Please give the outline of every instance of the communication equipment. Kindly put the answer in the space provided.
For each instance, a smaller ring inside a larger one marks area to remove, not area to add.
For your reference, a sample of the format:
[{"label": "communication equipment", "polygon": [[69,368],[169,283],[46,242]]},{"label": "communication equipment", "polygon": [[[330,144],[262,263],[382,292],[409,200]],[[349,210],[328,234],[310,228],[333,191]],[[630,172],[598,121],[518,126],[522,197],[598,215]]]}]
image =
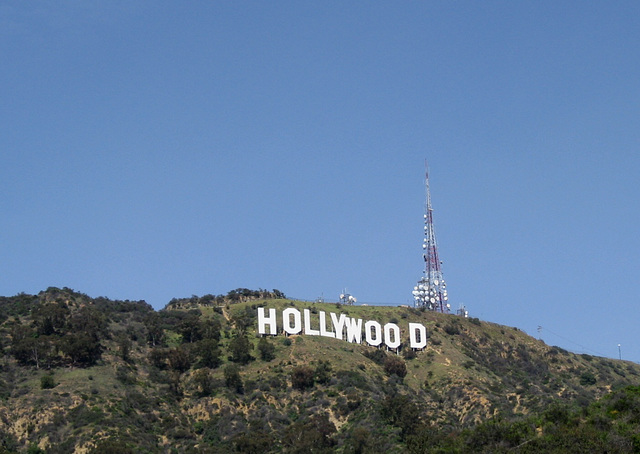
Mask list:
[{"label": "communication equipment", "polygon": [[428,168],[425,161],[425,193],[426,202],[424,218],[424,229],[425,235],[422,247],[424,251],[423,256],[425,264],[425,269],[423,275],[414,288],[412,292],[414,299],[414,303],[416,307],[423,307],[428,310],[446,313],[450,313],[450,305],[448,302],[448,294],[446,290],[446,286],[441,267],[442,263],[439,259],[434,227],[433,220],[433,212],[430,193]]},{"label": "communication equipment", "polygon": [[356,303],[357,299],[353,296],[347,293],[346,292],[346,288],[340,295],[339,299],[341,304],[352,305]]}]

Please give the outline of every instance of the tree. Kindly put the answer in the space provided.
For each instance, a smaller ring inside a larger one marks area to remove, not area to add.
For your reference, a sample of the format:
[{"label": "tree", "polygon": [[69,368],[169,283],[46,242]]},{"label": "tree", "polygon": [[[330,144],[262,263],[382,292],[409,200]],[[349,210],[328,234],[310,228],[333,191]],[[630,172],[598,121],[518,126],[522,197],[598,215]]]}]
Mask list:
[{"label": "tree", "polygon": [[193,373],[193,380],[197,387],[200,396],[203,397],[211,395],[214,389],[214,382],[209,369],[204,368],[198,370]]},{"label": "tree", "polygon": [[188,343],[193,343],[203,338],[202,333],[199,315],[195,313],[190,312],[182,321],[179,325],[177,330],[180,335],[181,333],[183,342]]},{"label": "tree", "polygon": [[205,339],[197,343],[196,349],[199,359],[196,367],[205,367],[215,369],[221,364],[221,353],[216,340],[212,339]]},{"label": "tree", "polygon": [[403,438],[414,433],[420,422],[420,411],[416,404],[404,395],[397,394],[392,396],[388,396],[382,401],[381,410],[381,416],[391,424],[401,429]]},{"label": "tree", "polygon": [[150,363],[154,366],[162,370],[167,368],[168,362],[168,349],[164,348],[153,348],[149,353],[148,358]]},{"label": "tree", "polygon": [[184,346],[181,346],[168,350],[167,354],[167,358],[168,364],[170,369],[179,373],[180,374],[185,372],[190,369],[191,365],[191,359],[189,350]]},{"label": "tree", "polygon": [[251,309],[251,307],[247,306],[244,311],[240,311],[232,315],[231,319],[236,329],[239,333],[244,334],[249,326],[252,326],[256,317],[255,311]]},{"label": "tree", "polygon": [[32,317],[38,334],[43,335],[62,334],[70,311],[65,304],[51,303],[44,303],[39,305],[32,311]]},{"label": "tree", "polygon": [[345,447],[344,452],[350,454],[361,454],[372,451],[372,447],[370,443],[371,434],[369,430],[363,427],[355,427],[348,435],[348,437],[345,443]]},{"label": "tree", "polygon": [[330,436],[337,431],[335,425],[331,422],[326,414],[322,414],[312,416],[306,420],[298,421],[288,427],[285,431],[283,439],[284,445],[288,448],[286,452],[303,454],[310,453],[329,453],[333,452],[332,448],[336,442]]},{"label": "tree", "polygon": [[56,346],[54,336],[37,335],[37,332],[30,328],[22,325],[17,325],[12,332],[12,347],[11,351],[16,360],[23,364],[30,364],[35,365],[37,369],[43,364],[49,367],[52,360],[55,354]]},{"label": "tree", "polygon": [[132,346],[132,341],[127,335],[123,333],[118,337],[117,344],[118,348],[118,352],[122,360],[126,362],[130,361],[130,354]]},{"label": "tree", "polygon": [[249,432],[238,434],[231,439],[236,451],[246,454],[260,454],[270,452],[274,444],[274,436],[263,430],[250,430]]},{"label": "tree", "polygon": [[263,361],[272,361],[275,357],[275,347],[272,343],[268,341],[266,337],[262,337],[258,343],[258,349],[260,356]]},{"label": "tree", "polygon": [[201,333],[203,339],[211,339],[219,341],[221,336],[220,335],[221,325],[220,321],[214,318],[210,320],[204,320],[200,322],[201,325],[200,329]]},{"label": "tree", "polygon": [[231,354],[231,361],[242,364],[246,364],[254,358],[249,354],[253,346],[249,341],[247,337],[244,333],[239,333],[229,342],[229,351]]},{"label": "tree", "polygon": [[235,364],[228,364],[224,370],[225,383],[227,387],[233,390],[238,393],[242,394],[244,391],[244,385],[239,372],[240,370],[239,366]]},{"label": "tree", "polygon": [[156,313],[152,313],[145,319],[144,324],[147,330],[147,340],[149,344],[153,347],[164,344],[165,334],[160,322],[160,318]]},{"label": "tree", "polygon": [[102,348],[98,339],[84,332],[80,332],[76,333],[68,333],[61,341],[61,351],[68,356],[73,365],[79,364],[87,366],[94,365],[101,356]]},{"label": "tree", "polygon": [[93,338],[97,341],[106,337],[108,332],[106,316],[93,307],[89,306],[83,306],[74,314],[70,318],[65,329],[69,333],[85,333]]}]

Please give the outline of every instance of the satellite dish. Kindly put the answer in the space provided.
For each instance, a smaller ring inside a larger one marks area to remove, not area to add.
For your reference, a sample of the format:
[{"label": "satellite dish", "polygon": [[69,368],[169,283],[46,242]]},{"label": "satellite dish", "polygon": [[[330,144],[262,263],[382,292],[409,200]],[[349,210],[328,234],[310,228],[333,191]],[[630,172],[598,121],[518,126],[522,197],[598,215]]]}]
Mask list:
[{"label": "satellite dish", "polygon": [[344,294],[340,294],[340,299],[344,299]]},{"label": "satellite dish", "polygon": [[450,304],[446,304],[446,307],[449,308],[451,307]]}]

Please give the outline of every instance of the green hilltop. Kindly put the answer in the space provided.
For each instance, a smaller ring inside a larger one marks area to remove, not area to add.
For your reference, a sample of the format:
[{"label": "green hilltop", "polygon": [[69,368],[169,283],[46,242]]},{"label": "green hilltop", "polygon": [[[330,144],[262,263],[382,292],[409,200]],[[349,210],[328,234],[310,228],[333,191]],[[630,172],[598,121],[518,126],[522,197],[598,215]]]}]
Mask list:
[{"label": "green hilltop", "polygon": [[[640,452],[640,364],[573,353],[535,339],[520,330],[480,320],[404,307],[352,306],[291,300],[279,291],[237,289],[223,295],[174,299],[158,312],[143,301],[116,301],[102,297],[94,298],[67,288],[50,288],[36,295],[0,296],[0,452],[53,453],[199,453],[340,452],[345,453],[390,452]],[[419,352],[405,347],[398,352],[321,336],[299,335],[260,336],[257,331],[257,307],[308,310],[315,316],[321,312],[399,325],[406,345],[406,325],[417,322],[427,328],[428,346]]]}]

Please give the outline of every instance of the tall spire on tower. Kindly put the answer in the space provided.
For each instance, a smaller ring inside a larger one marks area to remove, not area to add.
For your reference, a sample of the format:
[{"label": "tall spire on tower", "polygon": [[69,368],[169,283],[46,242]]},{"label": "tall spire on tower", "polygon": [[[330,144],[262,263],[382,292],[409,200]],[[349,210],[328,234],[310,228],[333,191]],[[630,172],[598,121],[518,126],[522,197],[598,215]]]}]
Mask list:
[{"label": "tall spire on tower", "polygon": [[424,226],[423,255],[425,266],[424,274],[415,287],[414,286],[413,294],[416,307],[424,307],[429,310],[448,313],[450,308],[448,301],[448,296],[439,258],[438,253],[433,220],[433,212],[431,201],[428,166],[425,160],[425,180],[426,202],[424,218]]}]

